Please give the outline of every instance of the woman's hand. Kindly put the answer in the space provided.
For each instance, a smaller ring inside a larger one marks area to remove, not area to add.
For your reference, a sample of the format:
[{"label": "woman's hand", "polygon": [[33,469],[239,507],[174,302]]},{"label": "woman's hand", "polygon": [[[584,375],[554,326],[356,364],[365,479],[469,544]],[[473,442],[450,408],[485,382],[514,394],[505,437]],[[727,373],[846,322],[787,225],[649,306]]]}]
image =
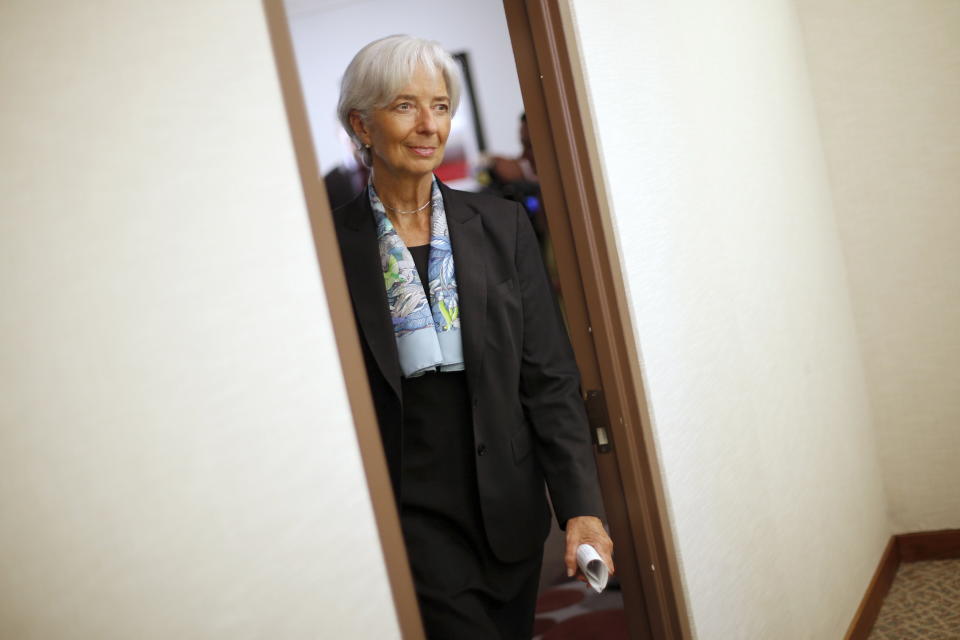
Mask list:
[{"label": "woman's hand", "polygon": [[565,562],[568,577],[576,575],[577,579],[583,582],[587,582],[586,576],[578,569],[576,558],[576,551],[580,544],[589,544],[595,548],[608,568],[610,575],[616,573],[612,558],[613,544],[606,532],[600,519],[592,516],[579,516],[568,519],[566,526],[566,545]]}]

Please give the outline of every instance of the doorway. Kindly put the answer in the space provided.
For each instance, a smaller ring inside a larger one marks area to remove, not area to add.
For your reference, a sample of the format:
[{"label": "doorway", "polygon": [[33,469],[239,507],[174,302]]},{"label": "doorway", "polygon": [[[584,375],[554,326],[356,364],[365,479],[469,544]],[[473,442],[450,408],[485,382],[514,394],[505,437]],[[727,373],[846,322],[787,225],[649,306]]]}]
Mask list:
[{"label": "doorway", "polygon": [[[652,444],[635,351],[607,215],[584,90],[567,5],[563,2],[504,0],[503,11],[495,3],[483,8],[500,14],[500,38],[509,41],[521,98],[496,114],[516,133],[520,113],[526,113],[542,207],[569,331],[581,373],[609,526],[614,540],[624,624],[631,638],[685,638],[690,637]],[[319,89],[309,86],[309,70],[295,59],[322,59],[340,72],[358,48],[377,37],[405,31],[438,40],[457,54],[469,78],[472,74],[470,50],[443,41],[453,25],[463,22],[476,32],[476,21],[465,20],[455,6],[423,2],[420,9],[405,2],[403,10],[418,19],[410,28],[393,19],[384,33],[374,30],[370,20],[356,22],[354,43],[344,44],[346,29],[335,28],[313,41],[320,48],[313,54],[297,51],[297,30],[310,20],[330,26],[347,11],[367,11],[382,17],[388,3],[378,6],[378,0],[347,3],[331,0],[264,0],[324,283],[332,307],[343,366],[403,637],[422,638],[415,600],[356,335],[331,223],[324,179],[336,163],[319,150],[334,133],[333,118],[311,108],[311,91],[338,93],[335,83]],[[484,84],[477,82],[464,101],[469,118],[461,118],[462,154],[468,165],[489,149],[496,136],[481,113]],[[443,13],[436,32],[424,31],[424,15]],[[472,171],[458,187],[471,189]],[[340,46],[347,60],[333,60]],[[543,587],[555,588],[546,574]]]}]

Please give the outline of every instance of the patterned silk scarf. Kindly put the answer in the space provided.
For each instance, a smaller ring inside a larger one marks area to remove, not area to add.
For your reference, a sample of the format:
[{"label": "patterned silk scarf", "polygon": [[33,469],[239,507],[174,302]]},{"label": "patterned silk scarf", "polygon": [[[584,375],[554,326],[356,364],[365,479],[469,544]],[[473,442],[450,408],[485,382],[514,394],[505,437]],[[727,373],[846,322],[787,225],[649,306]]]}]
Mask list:
[{"label": "patterned silk scarf", "polygon": [[371,181],[369,183],[369,197],[377,225],[378,243],[388,302],[398,348],[401,371],[406,378],[415,377],[430,371],[458,371],[464,369],[461,338],[458,297],[453,258],[443,200],[435,178],[432,186],[431,233],[428,268],[429,284],[424,287],[410,253],[391,223]]}]

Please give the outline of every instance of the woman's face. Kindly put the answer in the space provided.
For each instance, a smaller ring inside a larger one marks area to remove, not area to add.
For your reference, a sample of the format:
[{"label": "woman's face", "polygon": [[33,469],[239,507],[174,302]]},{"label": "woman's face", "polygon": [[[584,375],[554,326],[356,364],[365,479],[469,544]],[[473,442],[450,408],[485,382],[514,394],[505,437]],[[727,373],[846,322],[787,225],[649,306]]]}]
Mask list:
[{"label": "woman's face", "polygon": [[362,142],[371,146],[372,163],[375,171],[387,171],[401,177],[419,178],[431,173],[441,163],[451,124],[450,101],[443,76],[419,67],[411,80],[386,107],[374,110],[369,119],[365,123],[355,111],[351,116],[351,124]]}]

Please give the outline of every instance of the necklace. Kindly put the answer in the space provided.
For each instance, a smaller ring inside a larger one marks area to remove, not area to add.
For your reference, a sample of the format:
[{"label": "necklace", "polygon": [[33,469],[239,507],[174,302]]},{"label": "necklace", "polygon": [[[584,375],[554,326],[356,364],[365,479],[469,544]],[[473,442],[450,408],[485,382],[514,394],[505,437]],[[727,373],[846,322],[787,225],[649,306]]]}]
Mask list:
[{"label": "necklace", "polygon": [[385,208],[396,213],[404,215],[414,214],[419,212],[423,210],[432,203],[432,197],[423,205],[417,209],[405,211],[394,208],[387,205],[381,200],[381,202]]}]

